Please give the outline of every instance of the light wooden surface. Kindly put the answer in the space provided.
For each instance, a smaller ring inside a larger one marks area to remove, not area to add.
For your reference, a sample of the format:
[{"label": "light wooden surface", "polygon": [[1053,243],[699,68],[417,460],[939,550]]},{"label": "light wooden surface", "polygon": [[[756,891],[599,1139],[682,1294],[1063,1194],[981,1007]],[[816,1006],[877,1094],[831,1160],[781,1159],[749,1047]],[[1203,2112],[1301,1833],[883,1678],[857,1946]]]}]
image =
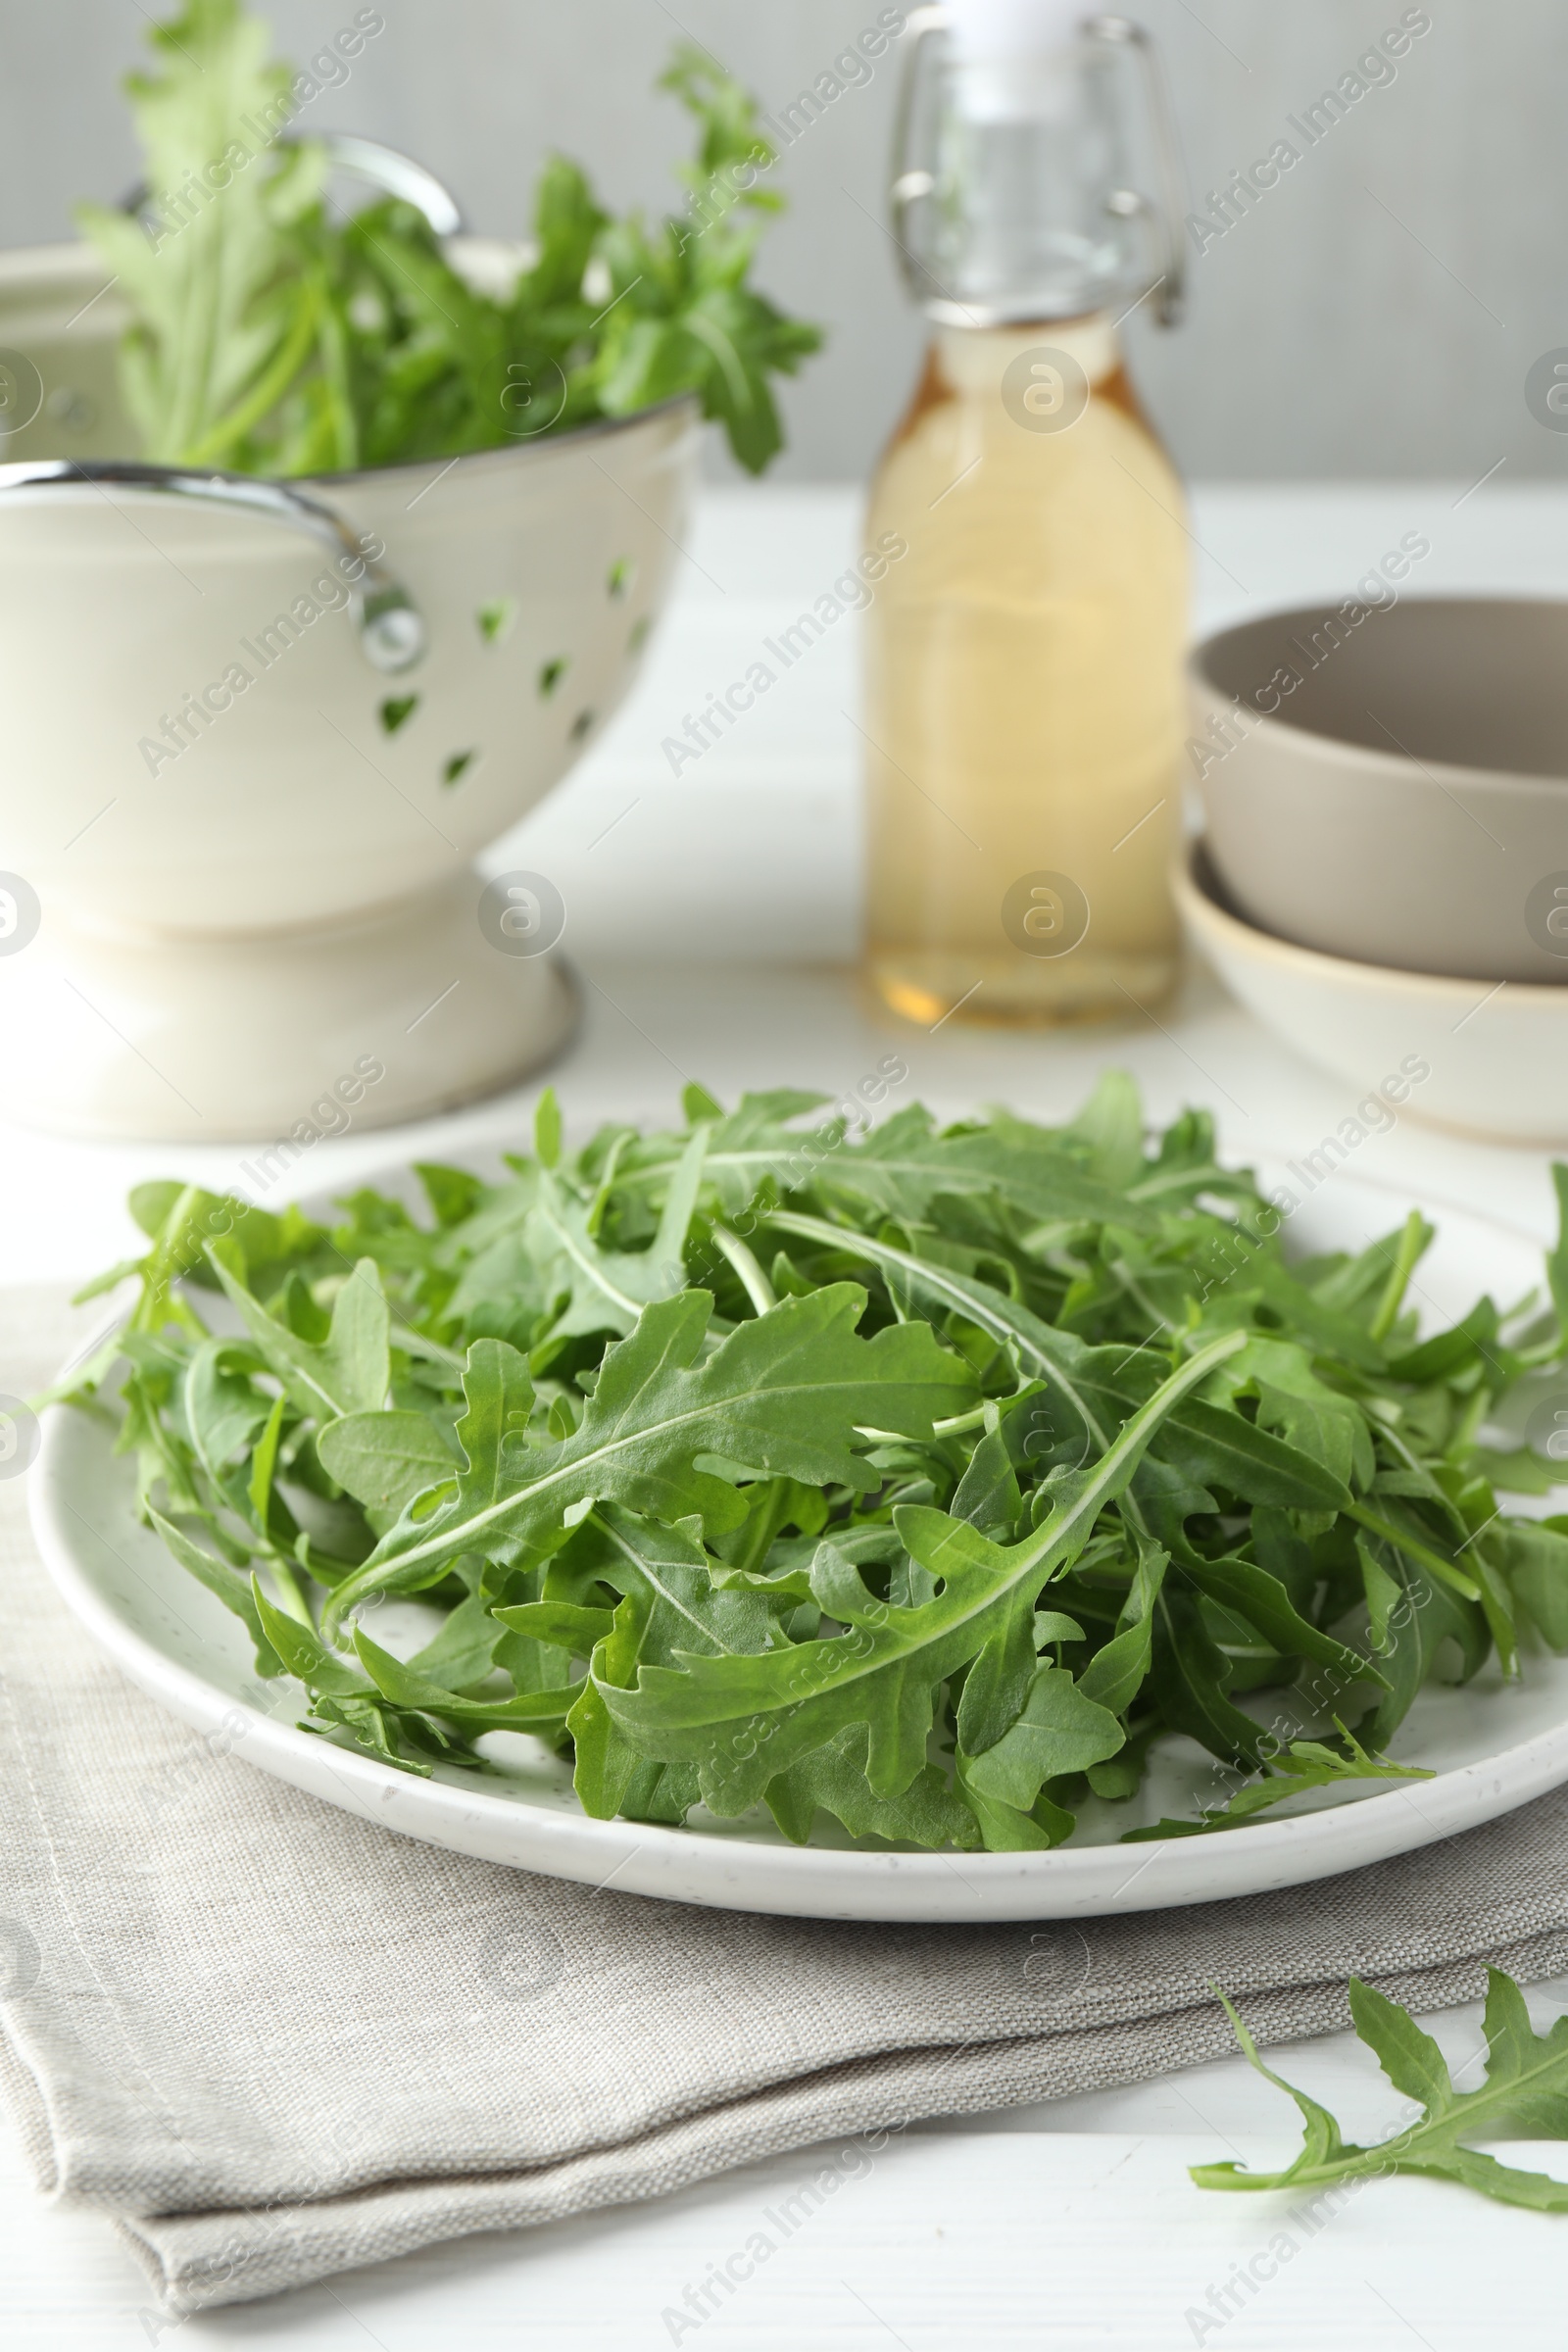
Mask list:
[{"label": "light wooden surface", "polygon": [[[1225,2352],[1560,2352],[1568,2223],[1502,2210],[1433,2183],[1377,2184],[1313,2232],[1278,2200],[1200,2195],[1184,2167],[1231,2153],[1277,2162],[1295,2141],[1291,2109],[1238,2060],[1136,2088],[956,2127],[912,2130],[857,2174],[698,2327],[665,2319],[821,2161],[804,2153],[654,2205],[511,2239],[479,2240],[272,2303],[169,2327],[101,2218],[41,2207],[8,2145],[0,2178],[0,2320],[6,2352],[111,2352],[151,2342],[273,2352],[640,2351],[677,2342],[716,2352],[903,2344],[907,2352],[967,2352],[975,2346],[1149,2352],[1221,2342]],[[993,1098],[1046,1113],[1073,1107],[1107,1060],[1133,1069],[1159,1119],[1190,1100],[1214,1106],[1228,1152],[1294,1154],[1344,1117],[1343,1089],[1295,1062],[1200,974],[1164,1028],[1028,1038],[957,1028],[913,1035],[872,1011],[834,959],[851,955],[858,881],[852,638],[834,636],[754,726],[676,783],[660,770],[664,728],[840,569],[855,527],[848,494],[764,492],[715,498],[703,515],[683,595],[637,697],[594,758],[500,858],[551,871],[567,894],[587,990],[585,1033],[556,1078],[571,1121],[664,1115],[688,1075],[729,1096],[748,1083],[851,1085],[895,1045],[911,1066],[908,1089],[948,1112]],[[1362,492],[1212,493],[1198,504],[1205,618],[1348,586],[1405,529],[1433,535],[1424,585],[1568,589],[1568,495],[1463,494],[1458,484]],[[153,1171],[221,1179],[243,1153],[91,1150],[11,1132],[0,1137],[0,1281],[86,1275],[130,1241],[120,1202],[125,1184]],[[1359,1154],[1356,1175],[1474,1207],[1545,1237],[1551,1198],[1544,1157],[1438,1135],[1407,1120]],[[424,1129],[350,1135],[301,1161],[291,1187],[349,1186],[378,1164],[515,1140],[536,1088]],[[1337,2108],[1351,2133],[1384,2134],[1402,2113],[1367,2056],[1347,2037],[1287,2052],[1283,2069]],[[1224,2283],[1284,2230],[1300,2241],[1273,2278],[1225,2315]],[[1475,2013],[1455,2012],[1439,2030],[1455,2065],[1476,2059]],[[1567,1984],[1532,1996],[1542,2023],[1568,2004]],[[606,839],[602,829],[634,797],[646,802]],[[1568,2173],[1568,2150],[1526,2158]]]},{"label": "light wooden surface", "polygon": [[[1261,2132],[1251,2091],[1213,2067],[1155,2093],[1124,2094],[1108,2129],[1084,2130],[1081,2100],[1067,2130],[1033,2112],[992,2130],[912,2130],[873,2156],[853,2146],[807,2150],[666,2200],[514,2236],[481,2238],[355,2274],[282,2299],[172,2324],[161,2321],[135,2269],[95,2217],[45,2212],[0,2174],[0,2263],[9,2352],[113,2352],[150,2341],[193,2352],[655,2352],[673,2343],[714,2352],[847,2352],[897,2344],[908,2351],[1170,2352],[1222,2343],[1226,2352],[1561,2352],[1562,2222],[1492,2206],[1437,2182],[1375,2182],[1333,2208],[1291,2197],[1201,2194],[1185,2168],[1232,2154],[1257,2165],[1282,2159],[1287,2143],[1275,2112]],[[1331,2048],[1288,2054],[1288,2068],[1327,2096],[1354,2087],[1351,2063]],[[1497,2150],[1517,2162],[1568,2170],[1561,2144]],[[720,2267],[741,2272],[734,2293],[685,2299]],[[1360,2087],[1369,2130],[1387,2129],[1398,2106]],[[840,2185],[809,2194],[830,2167]],[[1233,2282],[1251,2267],[1252,2292]]]}]

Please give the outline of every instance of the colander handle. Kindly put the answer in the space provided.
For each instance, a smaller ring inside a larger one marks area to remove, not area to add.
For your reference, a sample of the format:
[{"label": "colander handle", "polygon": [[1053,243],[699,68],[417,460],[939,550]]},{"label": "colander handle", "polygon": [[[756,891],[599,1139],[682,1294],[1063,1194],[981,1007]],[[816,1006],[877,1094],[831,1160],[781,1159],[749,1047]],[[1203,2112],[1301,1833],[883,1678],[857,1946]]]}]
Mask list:
[{"label": "colander handle", "polygon": [[308,535],[339,558],[351,591],[351,609],[365,658],[378,670],[392,675],[408,671],[423,659],[428,644],[427,628],[408,592],[379,556],[369,556],[342,516],[324,503],[282,482],[225,473],[116,461],[42,460],[0,465],[0,495],[12,490],[116,485],[254,514]]},{"label": "colander handle", "polygon": [[[466,224],[460,206],[443,182],[423,166],[385,144],[353,134],[326,132],[317,134],[317,143],[324,149],[330,168],[362,179],[408,203],[422,214],[435,235],[445,238],[463,234]],[[138,214],[148,202],[150,192],[145,182],[139,182],[122,199],[120,210],[128,215]],[[299,142],[282,138],[278,146],[293,146]]]}]

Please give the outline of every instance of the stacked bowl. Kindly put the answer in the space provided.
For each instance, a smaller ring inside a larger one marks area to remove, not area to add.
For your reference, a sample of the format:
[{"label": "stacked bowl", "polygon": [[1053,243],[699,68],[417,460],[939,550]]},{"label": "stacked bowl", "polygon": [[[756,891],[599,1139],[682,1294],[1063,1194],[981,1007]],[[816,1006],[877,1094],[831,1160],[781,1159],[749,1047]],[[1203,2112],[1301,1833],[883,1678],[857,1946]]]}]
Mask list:
[{"label": "stacked bowl", "polygon": [[1196,727],[1190,750],[1204,809],[1205,833],[1189,845],[1177,889],[1189,933],[1234,994],[1309,1060],[1365,1090],[1391,1072],[1425,1065],[1411,1109],[1434,1122],[1494,1139],[1547,1145],[1568,1141],[1568,602],[1444,598],[1286,612],[1225,631],[1199,648],[1191,668]]}]

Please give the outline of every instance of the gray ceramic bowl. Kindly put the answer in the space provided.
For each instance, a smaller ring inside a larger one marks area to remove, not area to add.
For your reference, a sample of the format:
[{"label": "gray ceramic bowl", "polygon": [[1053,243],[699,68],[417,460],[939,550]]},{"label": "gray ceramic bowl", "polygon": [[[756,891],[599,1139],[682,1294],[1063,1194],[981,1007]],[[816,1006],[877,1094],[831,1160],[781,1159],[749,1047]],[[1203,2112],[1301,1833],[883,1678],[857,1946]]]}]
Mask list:
[{"label": "gray ceramic bowl", "polygon": [[1286,612],[1223,632],[1199,648],[1190,665],[1196,725],[1189,755],[1205,807],[1208,849],[1220,880],[1239,910],[1273,935],[1335,956],[1408,971],[1488,980],[1568,984],[1568,601],[1415,598],[1396,604]]}]

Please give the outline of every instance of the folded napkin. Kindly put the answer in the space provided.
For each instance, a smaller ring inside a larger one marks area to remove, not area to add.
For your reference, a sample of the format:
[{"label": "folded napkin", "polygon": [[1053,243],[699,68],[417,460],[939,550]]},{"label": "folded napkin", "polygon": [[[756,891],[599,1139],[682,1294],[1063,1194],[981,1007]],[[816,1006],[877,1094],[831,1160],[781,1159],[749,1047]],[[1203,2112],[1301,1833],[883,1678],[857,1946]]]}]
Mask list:
[{"label": "folded napkin", "polygon": [[[1488,1958],[1527,1981],[1568,1972],[1568,1791],[1397,1862],[1263,1898],[1062,1926],[880,1928],[698,1910],[528,1876],[427,1847],[293,1791],[160,1711],[100,1658],[54,1594],[27,1535],[24,1477],[0,1489],[0,2084],[42,2190],[107,2213],[172,2314],[257,2297],[465,2233],[520,2227],[671,2190],[758,2158],[937,2115],[978,2112],[1135,2081],[1216,2057],[1233,2045],[1210,1984],[1236,1994],[1259,2038],[1276,2043],[1344,2027],[1352,1971],[1419,2009],[1474,1997]],[[68,1353],[74,1327],[53,1293],[4,1300],[0,1391],[34,1392]]]}]

